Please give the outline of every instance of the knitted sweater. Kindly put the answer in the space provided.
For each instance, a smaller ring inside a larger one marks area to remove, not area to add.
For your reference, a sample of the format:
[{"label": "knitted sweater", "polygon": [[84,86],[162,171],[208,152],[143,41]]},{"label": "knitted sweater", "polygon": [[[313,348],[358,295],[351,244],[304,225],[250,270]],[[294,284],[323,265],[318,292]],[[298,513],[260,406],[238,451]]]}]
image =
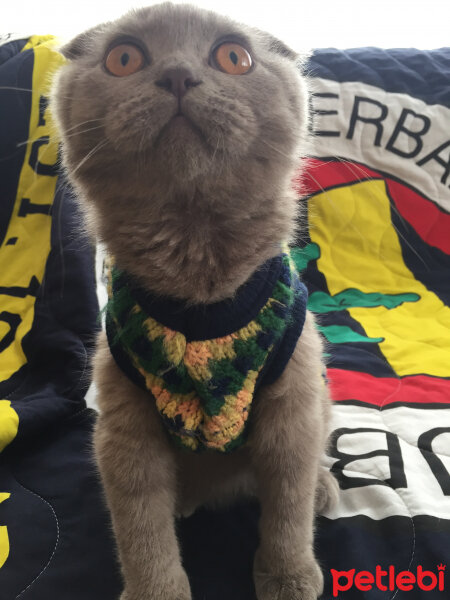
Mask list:
[{"label": "knitted sweater", "polygon": [[168,298],[153,297],[140,288],[128,275],[113,266],[110,270],[109,295],[106,316],[106,331],[112,355],[119,366],[138,386],[151,392],[162,420],[173,438],[180,446],[196,451],[208,449],[227,452],[239,447],[245,440],[247,432],[246,426],[255,392],[260,385],[273,383],[282,373],[292,353],[303,328],[306,312],[307,290],[300,281],[289,254],[284,253],[267,261],[237,292],[234,298],[207,305],[186,306],[184,302]]}]

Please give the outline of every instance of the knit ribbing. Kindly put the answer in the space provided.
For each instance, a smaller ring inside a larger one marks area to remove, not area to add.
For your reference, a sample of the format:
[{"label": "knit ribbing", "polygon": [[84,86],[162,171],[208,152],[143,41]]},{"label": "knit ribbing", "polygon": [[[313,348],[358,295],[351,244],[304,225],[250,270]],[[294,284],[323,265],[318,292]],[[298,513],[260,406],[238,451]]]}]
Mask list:
[{"label": "knit ribbing", "polygon": [[[194,306],[183,310],[177,301],[171,301],[174,312],[164,311],[162,323],[149,311],[158,304],[138,289],[125,273],[112,267],[107,312],[107,334],[112,353],[119,366],[139,385],[152,393],[163,422],[176,441],[184,447],[196,451],[209,449],[227,452],[241,445],[245,441],[246,425],[255,391],[265,366],[269,364],[272,372],[276,361],[275,351],[279,349],[284,338],[298,338],[303,325],[307,293],[297,274],[288,254],[282,254],[259,271],[240,289],[234,299],[201,307],[201,312],[197,314]],[[207,339],[190,339],[185,331],[195,332],[204,326],[197,316],[202,313],[209,323],[211,311],[217,319],[224,312],[229,317],[214,328],[227,334]],[[167,326],[175,321],[183,324],[183,333]],[[290,348],[289,357],[282,351],[281,372],[294,348]],[[185,318],[189,310],[195,326]],[[299,314],[299,307],[303,307],[303,314]],[[236,322],[243,325],[236,329]],[[160,319],[162,313],[156,310]]]}]

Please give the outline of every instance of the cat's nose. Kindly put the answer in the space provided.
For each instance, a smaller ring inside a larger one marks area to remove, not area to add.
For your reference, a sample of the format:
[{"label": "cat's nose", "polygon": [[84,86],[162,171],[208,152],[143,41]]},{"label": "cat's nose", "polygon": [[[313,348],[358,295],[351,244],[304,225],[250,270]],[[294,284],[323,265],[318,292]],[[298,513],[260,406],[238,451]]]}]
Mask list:
[{"label": "cat's nose", "polygon": [[182,98],[190,88],[199,85],[201,81],[196,80],[191,72],[185,68],[180,67],[176,68],[167,69],[155,83],[159,87],[165,89],[173,94],[178,98]]}]

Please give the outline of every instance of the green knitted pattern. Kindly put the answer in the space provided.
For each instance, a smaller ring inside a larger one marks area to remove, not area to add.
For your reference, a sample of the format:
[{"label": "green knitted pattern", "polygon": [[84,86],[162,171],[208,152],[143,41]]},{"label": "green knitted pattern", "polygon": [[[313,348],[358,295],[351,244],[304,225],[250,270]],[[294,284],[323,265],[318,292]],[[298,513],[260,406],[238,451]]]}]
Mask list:
[{"label": "green knitted pattern", "polygon": [[132,295],[125,274],[112,267],[110,273],[107,325],[109,343],[116,359],[126,372],[133,371],[133,380],[152,393],[156,401],[156,405],[166,427],[176,442],[185,448],[196,451],[209,449],[227,452],[241,445],[245,439],[245,425],[249,414],[257,380],[271,351],[284,334],[292,318],[291,310],[296,293],[301,293],[294,284],[297,276],[289,255],[284,253],[282,260],[282,271],[270,297],[255,318],[248,325],[224,337],[200,341],[188,341],[182,333],[169,329],[147,314]]}]

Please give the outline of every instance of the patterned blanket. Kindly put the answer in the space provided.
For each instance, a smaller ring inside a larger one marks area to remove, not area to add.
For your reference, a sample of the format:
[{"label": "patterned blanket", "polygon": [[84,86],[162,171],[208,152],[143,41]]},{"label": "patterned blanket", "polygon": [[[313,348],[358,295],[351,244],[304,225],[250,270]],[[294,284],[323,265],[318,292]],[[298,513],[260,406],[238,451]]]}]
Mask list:
[{"label": "patterned blanket", "polygon": [[114,557],[108,519],[90,453],[90,442],[95,413],[86,409],[84,397],[89,384],[89,357],[92,352],[98,312],[92,250],[79,228],[80,217],[68,188],[58,176],[58,149],[48,108],[48,94],[52,73],[63,62],[51,36],[35,36],[27,40],[15,40],[0,46],[0,596],[1,600],[65,600],[111,598],[118,595],[120,583]]},{"label": "patterned blanket", "polygon": [[[294,258],[310,293],[309,308],[317,314],[320,329],[327,341],[328,377],[334,402],[331,444],[325,463],[336,473],[341,489],[339,506],[317,519],[316,548],[326,579],[323,598],[445,600],[450,590],[446,569],[450,551],[450,126],[450,50],[432,51],[362,49],[347,51],[318,50],[310,60],[314,142],[305,175],[295,182],[303,199],[305,218]],[[89,448],[95,414],[85,407],[89,359],[98,322],[92,251],[77,229],[78,217],[72,195],[57,173],[57,150],[47,106],[49,75],[61,62],[51,38],[35,37],[0,45],[0,596],[2,600],[112,600],[118,597],[121,585],[106,513]],[[256,600],[250,571],[257,542],[258,505],[248,503],[220,513],[201,510],[177,525],[185,564],[196,600]]]},{"label": "patterned blanket", "polygon": [[[450,592],[450,583],[445,584],[444,566],[450,557],[450,80],[450,50],[428,52],[393,50],[362,49],[340,52],[333,50],[318,51],[309,63],[313,79],[314,153],[305,176],[297,184],[306,198],[308,229],[296,259],[310,290],[309,308],[317,313],[320,329],[328,342],[328,376],[334,405],[331,443],[327,462],[339,480],[341,491],[339,506],[319,520],[319,551],[328,576],[325,598],[338,597],[342,599],[400,597],[408,590],[412,598],[446,598]],[[409,584],[396,577],[401,571],[411,572]],[[365,583],[357,584],[359,571],[367,571]],[[421,584],[418,568],[431,573]],[[376,581],[376,567],[388,573]]]}]

